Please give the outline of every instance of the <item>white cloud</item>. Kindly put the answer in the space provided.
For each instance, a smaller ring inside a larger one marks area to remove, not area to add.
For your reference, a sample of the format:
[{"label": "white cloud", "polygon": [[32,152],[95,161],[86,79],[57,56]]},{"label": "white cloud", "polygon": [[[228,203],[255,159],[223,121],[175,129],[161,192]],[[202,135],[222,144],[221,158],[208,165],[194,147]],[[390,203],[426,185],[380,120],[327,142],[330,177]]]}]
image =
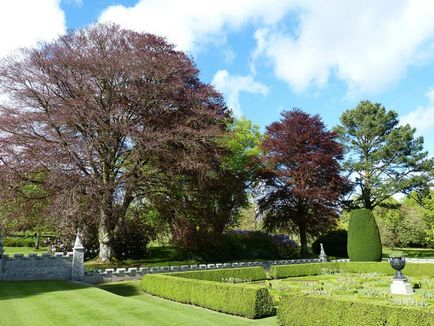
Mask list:
[{"label": "white cloud", "polygon": [[269,91],[268,87],[261,83],[254,80],[252,76],[231,75],[225,70],[219,70],[214,76],[212,82],[216,89],[223,93],[228,107],[232,110],[235,116],[239,117],[242,115],[239,96],[241,92],[245,92],[253,94],[257,94],[266,95]]},{"label": "white cloud", "polygon": [[318,0],[305,0],[299,2],[297,17],[298,23],[295,33],[285,33],[275,26],[267,26],[259,28],[255,35],[257,41],[256,58],[263,57],[268,58],[273,66],[276,76],[288,83],[298,93],[312,86],[322,87],[332,75],[346,82],[350,93],[355,95],[378,92],[397,82],[405,72],[407,67],[423,56],[433,57],[434,21],[432,14],[434,10],[434,0],[415,1],[405,0],[397,0],[379,1],[375,0],[359,1],[335,0],[324,1]]},{"label": "white cloud", "polygon": [[99,19],[100,22],[114,22],[126,28],[159,34],[166,37],[182,50],[193,51],[202,45],[216,39],[220,40],[225,37],[224,32],[238,29],[247,23],[257,21],[263,24],[274,24],[282,18],[295,1],[291,0],[282,1],[278,0],[216,0],[158,0],[139,0],[136,5],[129,7],[118,5],[108,7],[101,15]]},{"label": "white cloud", "polygon": [[60,0],[0,0],[0,57],[7,55],[18,48],[35,46],[38,41],[49,41],[65,32],[65,20],[64,13],[60,7]]},{"label": "white cloud", "polygon": [[405,73],[408,66],[433,57],[434,49],[434,20],[432,16],[434,9],[434,0],[415,1],[409,0],[367,0],[363,1],[333,0],[183,0],[140,0],[133,6],[129,7],[118,5],[108,7],[99,18],[100,22],[115,22],[127,28],[154,33],[165,36],[183,50],[194,51],[210,42],[224,43],[229,32],[234,32],[249,24],[256,26],[256,48],[254,58],[256,64],[265,58],[273,67],[276,76],[286,82],[295,92],[302,92],[312,86],[319,87],[324,85],[333,77],[344,81],[348,86],[349,94],[358,96],[379,92],[399,81]]},{"label": "white cloud", "polygon": [[429,105],[425,107],[421,106],[415,110],[407,114],[400,119],[400,124],[404,125],[408,124],[414,128],[416,128],[416,135],[423,135],[429,131],[431,131],[434,126],[434,89],[430,89],[426,94],[429,100]]}]

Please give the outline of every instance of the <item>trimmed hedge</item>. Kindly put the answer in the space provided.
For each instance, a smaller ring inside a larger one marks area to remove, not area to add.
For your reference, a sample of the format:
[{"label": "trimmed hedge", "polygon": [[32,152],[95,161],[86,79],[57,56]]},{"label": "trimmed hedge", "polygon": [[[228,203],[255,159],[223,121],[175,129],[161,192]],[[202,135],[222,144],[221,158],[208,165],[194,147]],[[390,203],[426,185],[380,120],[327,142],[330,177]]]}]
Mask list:
[{"label": "trimmed hedge", "polygon": [[324,268],[333,269],[338,268],[338,264],[331,262],[329,263],[316,263],[300,264],[288,265],[272,266],[269,272],[269,274],[272,278],[277,279],[291,277],[303,276],[308,275],[316,275],[320,274]]},{"label": "trimmed hedge", "polygon": [[[382,273],[389,275],[395,275],[395,271],[388,262],[329,262],[325,263],[301,264],[290,265],[272,266],[269,273],[271,277],[277,279],[282,278],[321,274],[323,269],[336,270],[347,272],[362,273],[371,273],[375,272]],[[434,267],[432,264],[414,263],[407,263],[402,273],[407,276],[425,276],[434,277]]]},{"label": "trimmed hedge", "polygon": [[279,304],[278,311],[278,317],[280,325],[303,326],[307,326],[316,325],[320,326],[327,325],[348,326],[359,325],[377,325],[400,326],[416,325],[421,326],[429,326],[434,325],[434,311],[431,309],[426,309],[417,307],[395,306],[379,303],[360,301],[355,302],[351,300],[347,299],[331,297],[321,297],[309,295],[298,295],[284,294]]},{"label": "trimmed hedge", "polygon": [[371,211],[367,209],[358,209],[351,211],[351,214],[348,226],[348,242],[347,246],[348,256],[351,261],[381,261],[382,257],[382,247],[380,235],[378,227],[374,217]]},{"label": "trimmed hedge", "polygon": [[191,271],[185,272],[173,273],[167,274],[173,276],[194,279],[206,280],[209,281],[222,282],[222,279],[234,278],[242,280],[248,280],[253,281],[262,280],[266,279],[266,273],[262,267],[259,266],[257,267],[236,268],[230,269],[223,269],[200,271]]},{"label": "trimmed hedge", "polygon": [[204,280],[192,279],[164,274],[148,274],[143,277],[141,285],[143,290],[148,293],[179,302],[197,305],[206,308],[222,312],[241,316],[254,319],[269,316],[274,313],[273,303],[270,295],[267,289],[245,284],[233,284],[213,282]]},{"label": "trimmed hedge", "polygon": [[[364,273],[370,273],[375,272],[382,273],[390,275],[395,275],[396,271],[392,268],[388,262],[351,262],[349,263],[337,263],[339,270],[347,272]],[[425,276],[434,277],[434,265],[429,263],[406,263],[402,273],[407,276]]]}]

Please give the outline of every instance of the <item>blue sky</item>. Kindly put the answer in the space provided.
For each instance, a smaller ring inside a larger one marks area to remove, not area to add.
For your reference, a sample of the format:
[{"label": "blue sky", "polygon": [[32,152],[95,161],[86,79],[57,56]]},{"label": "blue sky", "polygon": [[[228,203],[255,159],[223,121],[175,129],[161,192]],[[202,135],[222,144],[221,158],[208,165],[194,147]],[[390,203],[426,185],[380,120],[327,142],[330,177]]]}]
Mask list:
[{"label": "blue sky", "polygon": [[410,123],[425,140],[425,148],[434,156],[434,0],[412,1],[401,0],[365,1],[330,0],[105,0],[0,0],[0,58],[19,47],[34,46],[39,40],[48,41],[70,29],[80,28],[95,22],[115,22],[126,28],[162,35],[192,56],[201,72],[201,80],[212,84],[224,94],[227,103],[238,116],[245,115],[263,128],[270,123],[279,119],[281,110],[298,107],[312,114],[319,114],[330,128],[337,124],[343,111],[354,107],[362,98],[381,103],[387,108],[397,111],[402,123]]}]

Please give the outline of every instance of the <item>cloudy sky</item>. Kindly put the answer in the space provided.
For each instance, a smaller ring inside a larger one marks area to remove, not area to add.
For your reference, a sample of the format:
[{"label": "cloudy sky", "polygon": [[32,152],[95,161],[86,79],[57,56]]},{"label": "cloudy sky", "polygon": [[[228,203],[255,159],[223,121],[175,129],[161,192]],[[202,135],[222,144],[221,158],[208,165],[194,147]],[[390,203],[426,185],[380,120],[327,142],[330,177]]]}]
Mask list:
[{"label": "cloudy sky", "polygon": [[329,127],[336,125],[342,112],[364,99],[382,103],[386,108],[396,110],[402,122],[411,124],[425,139],[426,149],[434,156],[434,0],[232,0],[4,0],[0,0],[0,59],[20,47],[34,46],[39,41],[48,41],[70,29],[80,28],[96,22],[115,22],[127,28],[162,35],[192,56],[200,70],[202,80],[212,84],[224,94],[227,103],[238,116],[245,116],[263,127],[279,119],[281,110],[297,107],[311,113],[318,113]]}]

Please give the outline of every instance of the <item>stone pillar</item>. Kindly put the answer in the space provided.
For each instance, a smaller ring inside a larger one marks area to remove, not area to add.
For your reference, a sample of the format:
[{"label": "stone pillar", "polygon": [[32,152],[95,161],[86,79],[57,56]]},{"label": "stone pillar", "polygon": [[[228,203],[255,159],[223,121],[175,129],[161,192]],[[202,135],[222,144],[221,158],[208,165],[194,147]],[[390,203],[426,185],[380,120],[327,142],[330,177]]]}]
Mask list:
[{"label": "stone pillar", "polygon": [[319,259],[321,262],[325,262],[329,261],[327,259],[327,255],[326,255],[324,250],[323,245],[324,244],[320,243],[320,252]]},{"label": "stone pillar", "polygon": [[73,256],[71,270],[71,279],[74,280],[79,280],[83,279],[84,275],[84,248],[82,242],[81,234],[79,230],[78,229],[73,250]]}]

